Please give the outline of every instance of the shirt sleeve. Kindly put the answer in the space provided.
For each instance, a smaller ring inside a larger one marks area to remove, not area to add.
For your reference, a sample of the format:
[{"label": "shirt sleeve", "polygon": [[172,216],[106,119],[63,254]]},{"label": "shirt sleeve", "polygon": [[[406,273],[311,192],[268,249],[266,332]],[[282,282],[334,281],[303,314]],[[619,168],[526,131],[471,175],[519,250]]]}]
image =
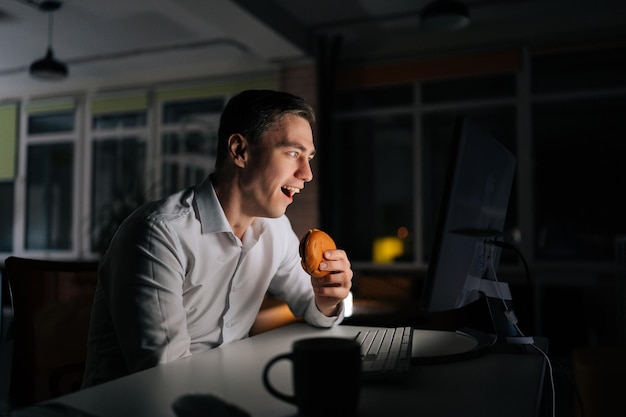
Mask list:
[{"label": "shirt sleeve", "polygon": [[130,372],[134,372],[190,355],[190,337],[187,331],[186,319],[182,293],[185,273],[183,253],[180,249],[176,235],[169,230],[167,224],[154,218],[138,216],[119,230],[107,255],[110,259],[109,283],[108,294],[110,298],[111,315],[125,361]]}]

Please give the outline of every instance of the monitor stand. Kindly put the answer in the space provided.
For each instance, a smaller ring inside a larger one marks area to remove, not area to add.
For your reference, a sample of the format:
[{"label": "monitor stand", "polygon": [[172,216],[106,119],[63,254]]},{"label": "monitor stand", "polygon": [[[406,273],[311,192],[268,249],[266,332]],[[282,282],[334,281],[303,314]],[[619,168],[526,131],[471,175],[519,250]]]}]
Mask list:
[{"label": "monitor stand", "polygon": [[482,279],[473,283],[478,284],[489,311],[495,333],[489,334],[470,328],[464,328],[454,331],[446,331],[413,329],[412,362],[417,364],[422,363],[439,363],[460,360],[482,354],[488,351],[494,353],[520,353],[525,350],[521,347],[533,338],[522,337],[517,328],[510,323],[509,319],[513,311],[511,303],[512,299],[508,283]]}]

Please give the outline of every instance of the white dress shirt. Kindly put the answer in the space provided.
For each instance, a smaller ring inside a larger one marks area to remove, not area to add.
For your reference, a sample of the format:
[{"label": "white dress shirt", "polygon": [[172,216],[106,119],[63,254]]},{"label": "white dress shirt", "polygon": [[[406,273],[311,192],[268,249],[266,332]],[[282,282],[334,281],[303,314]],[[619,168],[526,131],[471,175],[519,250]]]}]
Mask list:
[{"label": "white dress shirt", "polygon": [[247,337],[265,295],[269,292],[286,301],[295,316],[303,317],[310,324],[321,327],[331,327],[343,320],[343,305],[337,317],[326,317],[317,309],[309,275],[302,269],[298,249],[299,241],[286,215],[276,219],[256,218],[241,240],[234,235],[216,196],[211,181],[207,179],[199,185],[172,195],[166,199],[145,205],[134,212],[120,227],[100,264],[99,277],[92,313],[84,387],[93,385],[134,372],[213,348],[219,345]]}]

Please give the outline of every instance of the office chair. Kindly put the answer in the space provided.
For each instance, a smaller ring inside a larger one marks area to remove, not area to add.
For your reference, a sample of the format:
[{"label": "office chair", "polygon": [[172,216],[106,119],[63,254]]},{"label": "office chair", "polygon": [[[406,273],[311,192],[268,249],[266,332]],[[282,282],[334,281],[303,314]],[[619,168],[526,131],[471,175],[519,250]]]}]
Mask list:
[{"label": "office chair", "polygon": [[97,278],[98,261],[57,261],[29,259],[10,256],[5,261],[5,269],[13,305],[12,337],[13,341],[9,398],[11,408],[18,408],[77,391],[81,385],[85,362],[88,327]]}]

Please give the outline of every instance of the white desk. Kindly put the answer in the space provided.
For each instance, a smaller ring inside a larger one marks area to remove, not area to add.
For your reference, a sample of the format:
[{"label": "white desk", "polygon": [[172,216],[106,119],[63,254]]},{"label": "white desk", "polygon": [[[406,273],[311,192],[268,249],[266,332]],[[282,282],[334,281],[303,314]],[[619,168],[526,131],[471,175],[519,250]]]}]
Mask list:
[{"label": "white desk", "polygon": [[[100,417],[175,417],[171,403],[180,395],[197,392],[209,392],[237,405],[255,417],[283,417],[296,415],[296,408],[271,396],[262,386],[262,370],[267,361],[276,354],[289,351],[294,340],[305,337],[326,336],[353,337],[360,327],[342,325],[331,329],[317,329],[302,323],[295,323],[282,328],[167,364],[69,395],[55,400]],[[365,384],[361,392],[360,417],[379,416],[410,417],[491,416],[523,417],[536,416],[539,410],[545,369],[545,360],[540,354],[490,354],[462,361],[447,364],[414,366],[409,383],[396,384]],[[271,379],[280,390],[291,392],[291,371],[288,361],[283,361],[272,368]],[[340,389],[340,387],[320,388],[320,398],[323,398],[323,389]]]}]

